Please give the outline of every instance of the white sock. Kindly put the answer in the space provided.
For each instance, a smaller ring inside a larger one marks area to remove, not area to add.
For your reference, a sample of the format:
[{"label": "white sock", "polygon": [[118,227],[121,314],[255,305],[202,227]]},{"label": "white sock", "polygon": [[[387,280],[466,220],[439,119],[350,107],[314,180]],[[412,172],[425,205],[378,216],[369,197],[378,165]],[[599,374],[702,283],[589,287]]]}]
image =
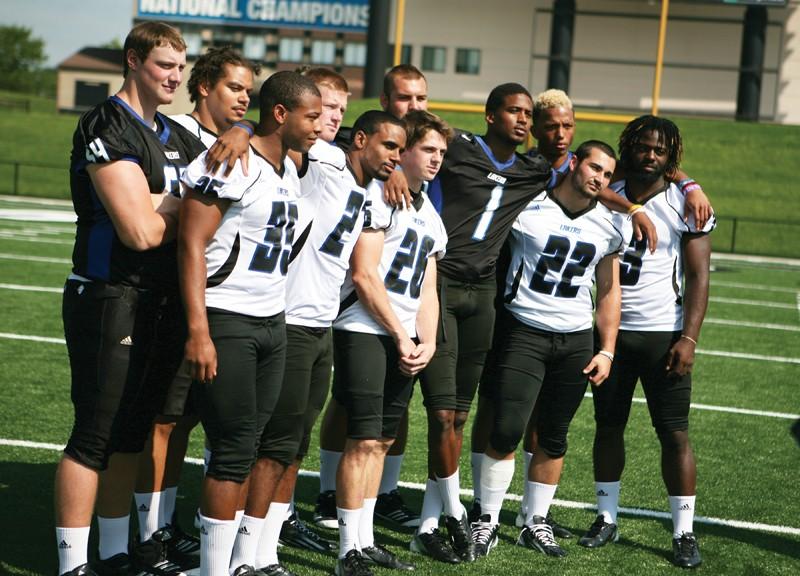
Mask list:
[{"label": "white sock", "polygon": [[285,520],[289,520],[293,516],[296,514],[294,494],[294,491],[293,491],[289,502],[285,517]]},{"label": "white sock", "polygon": [[277,552],[280,533],[281,528],[287,512],[289,505],[284,503],[271,502],[262,530],[255,557],[255,562],[254,567],[258,569],[273,565],[279,563]]},{"label": "white sock", "polygon": [[[523,451],[524,461],[524,466],[523,470],[524,478],[526,482],[529,477],[531,463],[534,456],[533,452]],[[520,505],[520,513],[523,517],[527,517],[528,501],[528,494],[526,490],[523,490],[523,494],[522,499]]]},{"label": "white sock", "polygon": [[546,517],[555,494],[558,485],[551,485],[530,481],[526,481],[526,490],[529,492],[528,507],[525,524],[531,526],[533,516],[537,516]]},{"label": "white sock", "polygon": [[481,480],[481,467],[484,453],[480,452],[471,452],[470,458],[473,487],[473,499],[479,501],[481,500],[481,490],[480,486]]},{"label": "white sock", "polygon": [[57,544],[59,569],[58,567],[58,575],[72,570],[88,562],[88,545],[90,530],[90,526],[73,528],[56,527],[55,531]]},{"label": "white sock", "polygon": [[362,512],[361,508],[350,510],[337,507],[337,515],[339,527],[339,558],[343,558],[351,549],[360,549],[359,542],[359,533],[360,517]]},{"label": "white sock", "polygon": [[617,520],[618,506],[620,490],[620,481],[614,482],[595,482],[595,487],[598,510],[598,514],[603,516],[606,522],[616,524]]},{"label": "white sock", "polygon": [[234,520],[236,523],[237,531],[238,529],[239,525],[244,515],[244,510],[236,510]]},{"label": "white sock", "polygon": [[668,496],[673,522],[673,537],[678,538],[681,534],[686,533],[693,532],[693,522],[694,516],[696,495],[689,496]]},{"label": "white sock", "polygon": [[130,517],[130,514],[122,517],[116,518],[97,517],[99,537],[99,558],[105,560],[119,553],[128,553]]},{"label": "white sock", "polygon": [[207,472],[208,468],[211,458],[211,451],[208,447],[204,447],[203,458],[203,466],[204,476]]},{"label": "white sock", "polygon": [[484,454],[481,473],[482,482],[481,489],[481,514],[489,514],[492,524],[499,524],[499,515],[503,501],[514,475],[515,463],[514,459],[504,460],[498,460]]},{"label": "white sock", "polygon": [[151,493],[134,493],[134,499],[138,517],[140,541],[144,542],[151,538],[152,534],[160,528],[159,523],[159,511],[163,492],[155,492]]},{"label": "white sock", "polygon": [[359,524],[358,539],[360,548],[365,548],[374,546],[374,533],[373,529],[374,519],[374,510],[376,502],[376,498],[364,498]]},{"label": "white sock", "polygon": [[178,487],[176,486],[164,488],[160,509],[160,527],[172,524],[175,514],[177,494]]},{"label": "white sock", "polygon": [[238,524],[236,520],[219,520],[200,515],[201,521],[200,538],[201,542],[200,559],[200,576],[220,576],[229,574],[229,567],[233,548],[237,533]]},{"label": "white sock", "polygon": [[418,532],[422,534],[431,532],[439,526],[439,519],[443,510],[443,505],[439,489],[436,480],[428,478],[426,484],[425,494],[424,494],[421,513],[421,520]]},{"label": "white sock", "polygon": [[384,466],[378,494],[387,494],[397,489],[400,478],[401,470],[404,454],[398,455],[386,455],[384,461]]},{"label": "white sock", "polygon": [[265,519],[250,516],[245,514],[240,523],[235,540],[230,563],[230,570],[232,572],[241,565],[255,566],[256,553]]},{"label": "white sock", "polygon": [[324,450],[320,448],[320,492],[335,491],[336,487],[336,475],[341,457],[343,452]]},{"label": "white sock", "polygon": [[459,470],[457,469],[451,476],[444,478],[437,477],[436,480],[440,491],[444,509],[444,515],[461,518],[464,512],[464,509],[460,501],[459,494],[460,489],[459,478]]}]

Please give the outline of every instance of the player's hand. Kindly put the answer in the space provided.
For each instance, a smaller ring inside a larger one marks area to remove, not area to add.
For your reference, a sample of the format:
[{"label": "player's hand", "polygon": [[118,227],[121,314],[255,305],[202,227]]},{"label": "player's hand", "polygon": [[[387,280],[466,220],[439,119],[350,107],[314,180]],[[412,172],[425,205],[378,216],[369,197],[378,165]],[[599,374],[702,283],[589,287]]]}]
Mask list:
[{"label": "player's hand", "polygon": [[188,364],[189,371],[193,380],[201,382],[210,382],[217,376],[217,353],[214,345],[209,336],[201,337],[194,337],[190,336],[187,340],[185,346],[185,360]]},{"label": "player's hand", "polygon": [[396,169],[391,172],[389,179],[384,184],[384,199],[389,205],[403,209],[411,206],[411,194],[408,187],[408,183],[406,177],[402,171]]},{"label": "player's hand", "polygon": [[632,215],[631,220],[632,223],[634,236],[637,241],[641,241],[646,236],[648,247],[651,253],[654,253],[656,249],[658,240],[657,232],[654,224],[644,210],[639,210],[638,212]]},{"label": "player's hand", "polygon": [[241,161],[243,174],[247,177],[248,171],[249,145],[250,139],[249,133],[243,128],[237,126],[233,126],[218,138],[216,142],[209,148],[206,158],[206,169],[209,174],[216,174],[222,165],[227,162],[227,167],[224,173],[225,177],[229,176],[233,169],[237,160]]},{"label": "player's hand", "polygon": [[596,387],[603,383],[608,377],[612,364],[612,360],[603,354],[596,354],[587,366],[583,369],[583,373],[588,375],[588,378],[592,385]]},{"label": "player's hand", "polygon": [[398,355],[401,360],[398,364],[402,373],[409,376],[414,375],[407,371],[401,359],[411,357],[415,350],[417,345],[405,334],[395,339]]},{"label": "player's hand", "polygon": [[691,373],[693,367],[696,344],[686,338],[680,338],[670,349],[667,356],[667,362],[666,369],[669,375],[674,377],[683,376]]},{"label": "player's hand", "polygon": [[694,184],[694,188],[686,194],[685,208],[683,217],[685,222],[688,222],[690,216],[694,216],[695,226],[698,231],[703,229],[713,213],[713,209],[707,196],[698,184]]},{"label": "player's hand", "polygon": [[414,376],[423,370],[431,360],[435,352],[435,343],[419,343],[415,348],[411,355],[405,357],[401,357],[399,361],[399,367],[401,372],[407,375]]}]

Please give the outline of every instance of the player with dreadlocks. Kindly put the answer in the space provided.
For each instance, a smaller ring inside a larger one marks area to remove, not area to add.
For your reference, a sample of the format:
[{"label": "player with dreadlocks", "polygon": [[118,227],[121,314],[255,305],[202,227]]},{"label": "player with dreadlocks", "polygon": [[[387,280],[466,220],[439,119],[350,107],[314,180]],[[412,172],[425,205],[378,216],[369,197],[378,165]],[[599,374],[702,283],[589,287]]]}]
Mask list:
[{"label": "player with dreadlocks", "polygon": [[633,238],[631,224],[625,217],[617,217],[617,226],[622,230],[625,241],[620,257],[620,281],[622,292],[621,320],[611,372],[604,385],[594,390],[596,430],[594,445],[594,473],[599,515],[579,544],[589,548],[596,548],[618,539],[617,514],[621,477],[625,462],[624,433],[637,380],[641,379],[652,422],[660,442],[662,476],[667,489],[673,522],[673,562],[679,566],[692,569],[702,562],[693,530],[696,487],[695,461],[688,434],[688,419],[691,390],[691,370],[708,299],[710,248],[709,232],[716,226],[714,216],[700,229],[692,216],[683,220],[685,197],[671,178],[678,170],[682,155],[682,139],[677,126],[667,119],[646,115],[629,122],[620,137],[619,151],[626,178],[612,185],[613,189],[644,209],[655,225],[659,236],[656,252],[648,252],[644,243]]}]

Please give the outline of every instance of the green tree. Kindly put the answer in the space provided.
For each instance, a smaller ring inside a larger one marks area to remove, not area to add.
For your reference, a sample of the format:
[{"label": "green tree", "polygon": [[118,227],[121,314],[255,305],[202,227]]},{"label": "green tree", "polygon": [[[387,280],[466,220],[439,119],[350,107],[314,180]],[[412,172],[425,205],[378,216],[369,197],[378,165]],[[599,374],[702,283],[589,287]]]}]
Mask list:
[{"label": "green tree", "polygon": [[42,66],[46,59],[43,40],[32,37],[32,30],[26,27],[2,25],[0,29],[0,88],[22,92],[28,92],[36,90]]}]

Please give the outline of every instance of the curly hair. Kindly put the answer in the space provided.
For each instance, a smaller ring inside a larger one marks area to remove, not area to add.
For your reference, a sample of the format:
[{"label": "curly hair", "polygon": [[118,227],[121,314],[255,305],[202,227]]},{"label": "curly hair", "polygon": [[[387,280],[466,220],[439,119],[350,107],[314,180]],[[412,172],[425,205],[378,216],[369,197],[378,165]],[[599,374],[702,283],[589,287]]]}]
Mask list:
[{"label": "curly hair", "polygon": [[620,136],[618,148],[622,165],[626,168],[630,161],[635,147],[641,140],[644,134],[651,131],[658,133],[659,144],[667,150],[667,162],[665,168],[665,175],[669,178],[673,178],[680,165],[683,152],[682,139],[678,127],[671,120],[651,115],[643,115],[628,123]]},{"label": "curly hair", "polygon": [[190,96],[190,101],[195,102],[200,98],[199,87],[205,85],[210,88],[216,85],[225,75],[225,65],[239,66],[247,68],[256,76],[260,71],[260,66],[246,59],[231,46],[211,48],[196,61],[187,84],[187,88]]}]

